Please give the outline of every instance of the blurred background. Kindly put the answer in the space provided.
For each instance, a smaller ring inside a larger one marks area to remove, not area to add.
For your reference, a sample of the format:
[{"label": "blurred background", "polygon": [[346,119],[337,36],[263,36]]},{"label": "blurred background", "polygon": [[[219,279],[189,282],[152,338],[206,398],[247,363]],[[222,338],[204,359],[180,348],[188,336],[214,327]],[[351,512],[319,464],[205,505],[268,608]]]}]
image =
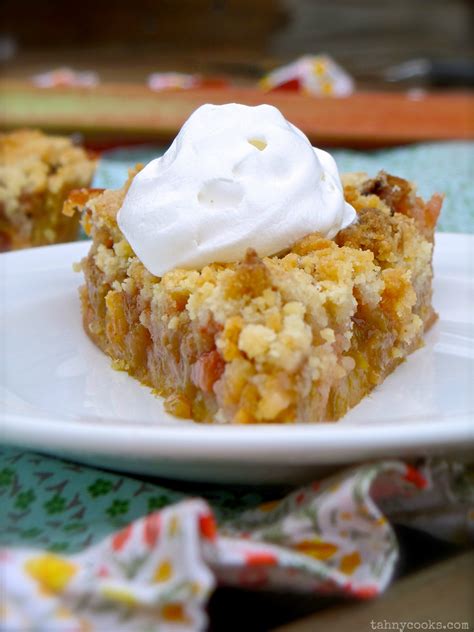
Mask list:
[{"label": "blurred background", "polygon": [[[234,81],[244,83],[252,82],[274,67],[308,53],[328,53],[364,86],[394,87],[385,81],[387,69],[395,65],[420,58],[461,64],[472,58],[472,28],[473,4],[471,0],[398,0],[394,2],[374,0],[167,0],[84,0],[75,6],[61,0],[1,0],[1,46],[2,72],[5,77],[23,78],[59,65],[98,71],[102,81],[144,81],[153,71],[179,71],[231,76]],[[469,84],[469,72],[466,76],[460,84]]]},{"label": "blurred background", "polygon": [[[474,233],[474,65],[473,0],[212,0],[82,0],[76,4],[62,0],[0,0],[0,130],[30,127],[71,135],[100,156],[92,187],[121,188],[130,167],[161,155],[191,112],[202,103],[240,102],[250,104],[273,103],[318,146],[330,149],[341,172],[364,171],[373,176],[381,169],[416,182],[420,193],[427,199],[436,191],[446,195],[438,231]],[[220,591],[211,601],[210,612],[216,630],[226,628],[232,611],[236,629],[250,629],[249,615],[260,630],[315,610],[313,598],[297,606],[294,599]],[[398,532],[402,551],[401,575],[453,552],[443,541]],[[393,600],[394,621],[400,612],[410,614],[417,605],[431,614],[438,584],[431,583],[419,599],[411,587]],[[292,70],[280,80],[269,73],[305,56],[327,56],[301,68],[314,82],[305,86]],[[439,607],[451,600],[459,617],[458,596],[463,576],[457,575],[457,562],[453,561],[450,574],[439,571],[449,589]],[[188,78],[161,76],[170,73],[185,73]],[[155,75],[156,82],[150,87],[150,75]]]},{"label": "blurred background", "polygon": [[100,148],[146,141],[170,142],[191,112],[202,103],[240,102],[253,105],[266,101],[276,106],[312,140],[331,146],[380,147],[411,142],[474,138],[474,96],[473,1],[463,0],[245,0],[86,0],[74,6],[59,0],[3,0],[1,4],[0,37],[0,129],[35,126],[49,132],[80,133],[89,146]]}]

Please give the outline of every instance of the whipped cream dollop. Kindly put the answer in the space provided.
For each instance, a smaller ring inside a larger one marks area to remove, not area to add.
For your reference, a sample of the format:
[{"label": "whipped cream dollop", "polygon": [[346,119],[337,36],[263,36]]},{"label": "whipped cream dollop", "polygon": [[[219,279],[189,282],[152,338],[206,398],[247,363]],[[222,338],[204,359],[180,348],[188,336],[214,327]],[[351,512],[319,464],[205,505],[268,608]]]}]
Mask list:
[{"label": "whipped cream dollop", "polygon": [[207,104],[198,108],[185,123],[171,146],[163,156],[150,162],[133,180],[118,214],[119,226],[140,260],[153,275],[161,276],[174,268],[200,268],[212,262],[232,262],[241,259],[250,246],[261,256],[273,255],[283,251],[308,234],[317,231],[330,239],[355,220],[356,212],[344,199],[342,186],[334,159],[327,152],[312,147],[306,136],[284,118],[278,109],[269,105],[253,107],[238,104],[214,105]]}]

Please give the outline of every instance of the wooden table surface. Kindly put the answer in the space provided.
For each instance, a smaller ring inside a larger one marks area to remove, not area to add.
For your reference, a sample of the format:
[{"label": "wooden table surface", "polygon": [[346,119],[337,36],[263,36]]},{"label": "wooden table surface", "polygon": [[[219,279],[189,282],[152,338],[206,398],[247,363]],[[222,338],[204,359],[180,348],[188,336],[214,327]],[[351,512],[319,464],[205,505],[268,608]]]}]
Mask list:
[{"label": "wooden table surface", "polygon": [[62,88],[40,89],[25,81],[11,80],[0,81],[0,128],[39,127],[49,132],[82,133],[88,142],[117,144],[123,142],[171,140],[194,109],[204,103],[217,103],[239,102],[251,105],[270,103],[279,108],[287,118],[304,131],[312,141],[321,145],[356,147],[376,147],[424,141],[474,138],[474,94],[466,92],[396,93],[382,92],[358,92],[346,98],[320,98],[308,95],[284,92],[267,93],[254,87],[210,87],[179,91],[153,92],[143,85],[120,83],[103,84],[93,89]]},{"label": "wooden table surface", "polygon": [[470,551],[441,562],[398,581],[381,598],[369,602],[349,603],[326,609],[316,614],[291,624],[276,628],[274,632],[312,632],[316,630],[335,632],[353,632],[377,629],[377,623],[408,622],[422,624],[432,622],[443,625],[454,623],[459,626],[450,629],[473,630],[474,622],[474,552]]}]

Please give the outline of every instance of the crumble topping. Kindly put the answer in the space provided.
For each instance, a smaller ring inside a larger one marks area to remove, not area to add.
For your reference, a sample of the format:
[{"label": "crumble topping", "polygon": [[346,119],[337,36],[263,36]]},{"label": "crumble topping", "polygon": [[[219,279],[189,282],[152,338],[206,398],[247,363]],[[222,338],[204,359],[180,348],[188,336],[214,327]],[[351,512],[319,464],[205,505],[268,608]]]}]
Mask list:
[{"label": "crumble topping", "polygon": [[65,198],[72,189],[89,186],[96,162],[80,147],[76,147],[68,138],[45,135],[38,131],[30,130],[22,130],[0,135],[0,250],[6,250],[71,240],[78,234],[78,218],[69,219],[62,215],[62,206]]},{"label": "crumble topping", "polygon": [[425,204],[411,185],[383,173],[373,180],[359,173],[344,177],[346,198],[358,212],[358,222],[341,231],[333,242],[314,232],[297,243],[284,255],[260,258],[250,249],[240,263],[206,265],[202,270],[175,269],[158,278],[150,273],[137,258],[116,224],[115,217],[129,183],[121,190],[94,194],[84,207],[83,224],[93,237],[91,251],[81,264],[87,280],[82,292],[84,325],[95,342],[120,366],[165,397],[168,410],[176,415],[200,420],[238,423],[316,421],[339,418],[382,380],[412,351],[421,346],[423,332],[435,319],[431,301],[433,219],[443,199],[437,195]]}]

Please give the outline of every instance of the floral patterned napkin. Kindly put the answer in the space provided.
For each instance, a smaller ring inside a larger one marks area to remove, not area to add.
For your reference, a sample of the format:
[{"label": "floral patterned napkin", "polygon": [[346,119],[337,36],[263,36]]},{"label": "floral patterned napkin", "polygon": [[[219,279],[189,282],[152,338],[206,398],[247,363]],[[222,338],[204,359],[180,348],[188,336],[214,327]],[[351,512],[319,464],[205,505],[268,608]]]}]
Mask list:
[{"label": "floral patterned napkin", "polygon": [[211,494],[212,501],[175,492],[154,484],[35,454],[4,448],[0,453],[0,495],[2,499],[0,577],[3,600],[0,620],[4,630],[31,630],[77,632],[177,630],[200,630],[206,626],[205,604],[216,583],[257,589],[266,588],[370,598],[382,592],[391,579],[399,550],[390,521],[412,525],[449,540],[466,541],[474,536],[474,473],[464,465],[439,462],[416,469],[397,460],[370,464],[346,470],[269,502],[257,493],[244,495],[230,491]]}]

